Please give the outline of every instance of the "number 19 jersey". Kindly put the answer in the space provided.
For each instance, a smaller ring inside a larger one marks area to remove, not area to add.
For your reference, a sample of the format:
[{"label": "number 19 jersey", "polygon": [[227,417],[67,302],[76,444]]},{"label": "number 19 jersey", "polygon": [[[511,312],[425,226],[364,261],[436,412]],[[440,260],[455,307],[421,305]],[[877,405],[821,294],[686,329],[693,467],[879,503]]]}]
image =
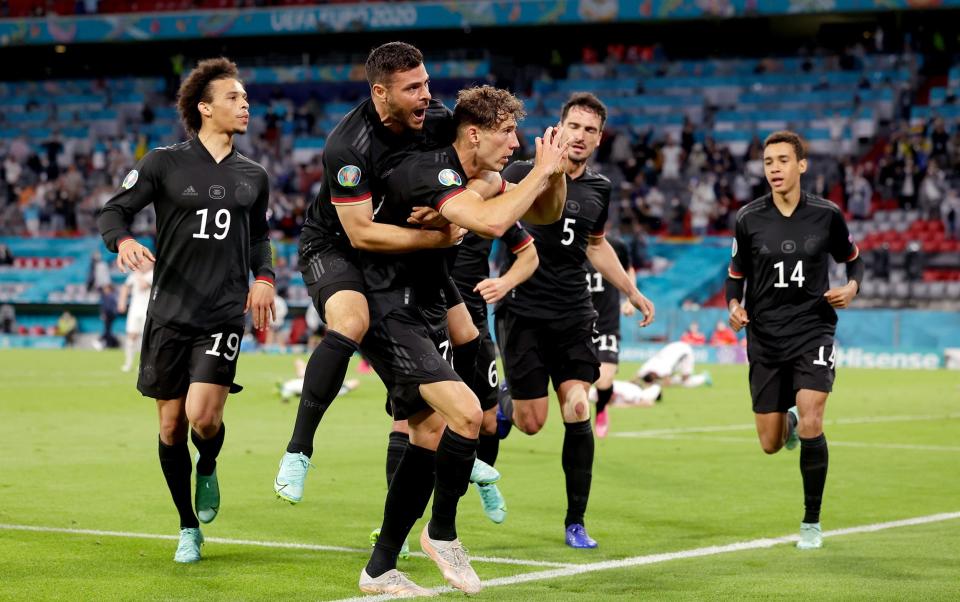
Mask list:
[{"label": "number 19 jersey", "polygon": [[839,263],[853,261],[860,253],[853,241],[842,213],[834,203],[803,192],[797,207],[789,217],[782,214],[769,194],[746,205],[738,212],[731,258],[728,271],[729,277],[747,279],[745,305],[750,321],[747,326],[748,354],[751,362],[776,363],[795,358],[814,346],[832,344],[837,318],[836,312],[823,295],[829,288],[829,256]]}]

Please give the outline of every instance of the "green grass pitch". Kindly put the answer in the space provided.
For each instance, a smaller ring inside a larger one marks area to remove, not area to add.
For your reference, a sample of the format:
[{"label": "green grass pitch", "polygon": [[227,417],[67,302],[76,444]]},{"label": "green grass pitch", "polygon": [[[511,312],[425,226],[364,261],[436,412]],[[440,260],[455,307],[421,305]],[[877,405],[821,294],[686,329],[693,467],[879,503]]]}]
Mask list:
[{"label": "green grass pitch", "polygon": [[[135,374],[121,374],[119,352],[3,351],[0,359],[0,600],[328,600],[358,596],[357,577],[366,560],[367,534],[380,523],[385,490],[384,459],[389,421],[383,410],[384,391],[374,375],[362,376],[360,389],[335,402],[321,426],[303,503],[293,507],[274,498],[271,483],[292,427],[297,405],[279,403],[273,383],[293,376],[292,357],[243,354],[237,379],[246,389],[227,401],[227,437],[218,467],[223,498],[220,516],[203,530],[207,538],[228,538],[248,543],[206,543],[202,563],[185,567],[172,562],[175,540],[62,532],[69,529],[175,536],[178,524],[158,463],[155,405],[135,392]],[[802,553],[790,544],[666,560],[563,576],[563,567],[691,550],[796,534],[803,512],[797,451],[764,456],[753,432],[745,367],[714,366],[712,388],[667,390],[657,408],[612,408],[610,437],[598,441],[587,526],[601,547],[581,552],[563,546],[564,487],[560,458],[562,430],[556,405],[542,434],[530,438],[515,431],[502,443],[498,464],[510,514],[503,525],[493,525],[482,514],[476,491],[469,491],[460,505],[459,533],[473,556],[508,558],[542,563],[475,562],[483,581],[497,580],[478,596],[490,600],[700,600],[783,599],[960,600],[960,516],[923,524],[828,537],[822,550]],[[826,531],[960,511],[960,375],[956,372],[840,370],[827,410],[830,465],[822,520]],[[416,557],[399,565],[423,586],[440,587],[443,579],[428,559]],[[297,543],[353,548],[342,552],[249,543]],[[521,584],[504,579],[558,569]],[[629,375],[637,366],[623,365],[620,375]],[[25,531],[25,525],[62,531]]]}]

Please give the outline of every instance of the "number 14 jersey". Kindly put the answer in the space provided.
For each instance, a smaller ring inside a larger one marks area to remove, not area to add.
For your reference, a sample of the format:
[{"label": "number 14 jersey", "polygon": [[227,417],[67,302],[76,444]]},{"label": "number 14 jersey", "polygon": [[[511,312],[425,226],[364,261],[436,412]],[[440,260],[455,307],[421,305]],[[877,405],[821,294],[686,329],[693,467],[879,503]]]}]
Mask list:
[{"label": "number 14 jersey", "polygon": [[799,203],[791,216],[784,216],[775,205],[770,194],[750,202],[738,212],[731,259],[728,271],[731,278],[747,278],[745,305],[750,321],[747,327],[748,355],[751,362],[774,363],[790,360],[815,346],[832,344],[837,318],[836,312],[823,296],[829,288],[829,256],[839,263],[853,261],[859,253],[840,209],[830,201],[802,192]]}]

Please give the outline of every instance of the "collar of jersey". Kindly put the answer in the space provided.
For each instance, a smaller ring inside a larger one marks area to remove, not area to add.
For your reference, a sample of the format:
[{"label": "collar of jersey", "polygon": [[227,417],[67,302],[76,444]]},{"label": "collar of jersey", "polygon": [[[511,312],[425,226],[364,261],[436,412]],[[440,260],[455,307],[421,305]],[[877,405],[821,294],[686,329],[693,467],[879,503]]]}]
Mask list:
[{"label": "collar of jersey", "polygon": [[236,145],[232,143],[230,152],[218,163],[209,152],[199,139],[197,134],[193,139],[195,150],[195,152],[203,157],[210,162],[216,165],[224,164],[229,159],[236,153]]}]

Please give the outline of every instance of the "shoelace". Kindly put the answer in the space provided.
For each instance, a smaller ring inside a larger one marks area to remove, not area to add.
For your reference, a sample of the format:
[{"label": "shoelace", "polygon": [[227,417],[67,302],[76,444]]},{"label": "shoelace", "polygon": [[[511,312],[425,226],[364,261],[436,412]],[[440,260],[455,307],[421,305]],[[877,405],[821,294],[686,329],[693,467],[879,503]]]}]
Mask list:
[{"label": "shoelace", "polygon": [[290,475],[295,478],[300,478],[304,476],[309,468],[314,466],[306,456],[300,453],[296,459],[296,461],[289,467]]},{"label": "shoelace", "polygon": [[467,549],[461,544],[457,543],[441,551],[441,554],[445,560],[455,568],[460,569],[469,565],[467,557]]}]

